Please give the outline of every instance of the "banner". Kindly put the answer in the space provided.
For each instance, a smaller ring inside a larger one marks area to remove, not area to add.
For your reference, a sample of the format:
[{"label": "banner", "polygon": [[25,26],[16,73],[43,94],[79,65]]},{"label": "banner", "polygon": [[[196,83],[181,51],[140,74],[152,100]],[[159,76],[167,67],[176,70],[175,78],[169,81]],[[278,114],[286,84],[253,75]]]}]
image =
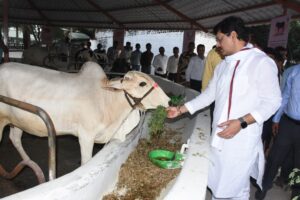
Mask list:
[{"label": "banner", "polygon": [[278,17],[271,20],[271,23],[269,36],[268,47],[270,47],[274,48],[278,46],[282,46],[282,47],[286,48],[288,39],[289,26],[290,16],[286,15],[284,16]]}]

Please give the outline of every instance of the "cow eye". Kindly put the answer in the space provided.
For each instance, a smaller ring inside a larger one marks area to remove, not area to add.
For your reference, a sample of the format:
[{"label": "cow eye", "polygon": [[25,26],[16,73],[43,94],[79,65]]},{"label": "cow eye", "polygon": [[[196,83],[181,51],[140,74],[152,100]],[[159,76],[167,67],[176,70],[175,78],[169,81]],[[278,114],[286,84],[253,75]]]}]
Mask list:
[{"label": "cow eye", "polygon": [[143,87],[147,85],[147,83],[145,82],[140,82],[139,86]]}]

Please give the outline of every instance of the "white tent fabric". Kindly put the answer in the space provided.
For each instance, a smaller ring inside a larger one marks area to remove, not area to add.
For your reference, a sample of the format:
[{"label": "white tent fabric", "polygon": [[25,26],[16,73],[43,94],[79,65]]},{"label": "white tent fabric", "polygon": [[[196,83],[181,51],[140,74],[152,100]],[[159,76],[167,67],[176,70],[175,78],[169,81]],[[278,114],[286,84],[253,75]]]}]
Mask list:
[{"label": "white tent fabric", "polygon": [[[145,30],[149,29],[182,30],[191,29],[208,31],[222,19],[230,15],[234,15],[242,17],[247,24],[254,24],[269,23],[272,18],[282,15],[285,11],[283,7],[287,8],[287,14],[289,14],[294,18],[300,18],[300,0],[241,0],[237,1],[221,0],[145,0],[50,0],[7,0],[9,9],[8,13],[9,23],[28,24],[36,24],[58,26],[89,27],[108,29]],[[0,17],[3,18],[3,5],[5,0],[0,0]]]}]

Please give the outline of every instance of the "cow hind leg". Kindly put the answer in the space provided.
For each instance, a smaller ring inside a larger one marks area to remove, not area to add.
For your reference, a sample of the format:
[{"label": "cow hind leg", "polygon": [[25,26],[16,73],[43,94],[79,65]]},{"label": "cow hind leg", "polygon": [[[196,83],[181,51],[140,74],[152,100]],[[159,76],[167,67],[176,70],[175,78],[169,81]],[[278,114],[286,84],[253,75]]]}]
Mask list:
[{"label": "cow hind leg", "polygon": [[23,160],[30,160],[29,156],[28,156],[23,147],[22,144],[21,140],[23,132],[21,129],[14,127],[10,127],[10,136],[9,134],[10,139],[12,142],[15,148],[16,148],[20,155]]},{"label": "cow hind leg", "polygon": [[10,136],[9,134],[10,139],[15,147],[19,153],[23,161],[21,162],[23,166],[22,167],[26,165],[32,169],[36,175],[38,179],[39,183],[41,183],[45,182],[45,178],[43,172],[39,166],[33,161],[32,161],[23,148],[21,140],[23,131],[20,129],[15,127],[11,127],[10,130]]},{"label": "cow hind leg", "polygon": [[1,143],[3,132],[4,127],[9,123],[5,120],[0,120],[0,141]]}]

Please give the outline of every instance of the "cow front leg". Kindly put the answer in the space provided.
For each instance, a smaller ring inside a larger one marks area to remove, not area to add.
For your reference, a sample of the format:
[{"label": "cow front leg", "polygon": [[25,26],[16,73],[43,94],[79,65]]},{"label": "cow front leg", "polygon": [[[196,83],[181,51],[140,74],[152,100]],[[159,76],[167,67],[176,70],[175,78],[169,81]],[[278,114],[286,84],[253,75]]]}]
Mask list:
[{"label": "cow front leg", "polygon": [[79,140],[81,155],[81,165],[82,165],[89,161],[92,157],[93,148],[94,144],[94,138],[89,136],[87,133],[79,133]]}]

